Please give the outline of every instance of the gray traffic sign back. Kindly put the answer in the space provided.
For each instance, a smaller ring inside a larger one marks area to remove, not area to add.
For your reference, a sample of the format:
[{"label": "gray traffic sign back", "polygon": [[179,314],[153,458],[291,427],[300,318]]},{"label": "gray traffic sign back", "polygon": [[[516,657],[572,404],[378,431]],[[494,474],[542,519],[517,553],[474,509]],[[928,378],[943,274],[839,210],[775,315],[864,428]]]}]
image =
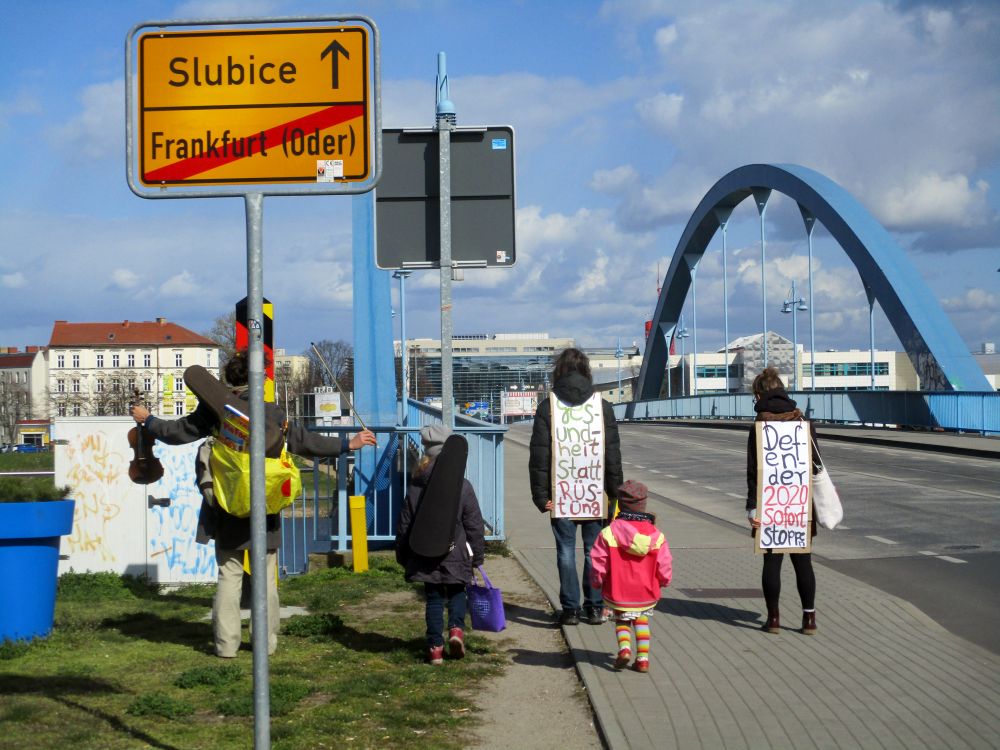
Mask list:
[{"label": "gray traffic sign back", "polygon": [[[451,242],[453,266],[460,267],[511,267],[515,261],[514,200],[514,132],[510,126],[460,127],[451,131]],[[382,129],[383,171],[376,192],[376,262],[380,269],[438,268],[440,259],[438,134],[432,129]]]}]

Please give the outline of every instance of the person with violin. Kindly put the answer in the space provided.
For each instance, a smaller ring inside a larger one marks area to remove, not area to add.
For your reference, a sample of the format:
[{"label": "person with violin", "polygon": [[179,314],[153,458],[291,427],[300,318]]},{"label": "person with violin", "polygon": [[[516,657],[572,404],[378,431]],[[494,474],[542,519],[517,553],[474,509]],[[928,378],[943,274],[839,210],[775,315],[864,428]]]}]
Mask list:
[{"label": "person with violin", "polygon": [[[240,518],[229,514],[215,502],[209,465],[210,447],[207,440],[197,454],[195,476],[203,497],[196,538],[197,543],[208,543],[209,539],[215,539],[218,580],[213,605],[214,652],[221,658],[235,658],[242,641],[240,610],[244,555],[251,542],[250,518]],[[176,419],[164,419],[153,416],[143,405],[134,405],[131,410],[132,418],[153,437],[167,444],[175,445],[189,443],[218,434],[220,423],[214,412],[200,400],[197,408],[189,415]],[[370,430],[362,430],[350,439],[329,437],[308,431],[300,424],[287,425],[286,437],[288,452],[307,457],[335,457],[348,450],[354,451],[366,445],[376,445],[376,437]],[[269,654],[275,652],[280,621],[280,607],[277,590],[277,550],[280,544],[280,513],[266,515],[268,642]],[[248,401],[249,365],[247,351],[236,352],[224,366],[224,379],[240,399]],[[274,403],[265,403],[265,420],[286,426],[287,420],[283,411]]]},{"label": "person with violin", "polygon": [[[164,470],[159,460],[153,453],[154,438],[143,425],[139,424],[128,432],[127,436],[129,444],[133,451],[133,457],[129,465],[128,476],[133,483],[148,485],[156,482],[163,476]],[[132,406],[140,403],[138,389],[135,393],[136,400]],[[148,411],[148,407],[144,407]]]}]

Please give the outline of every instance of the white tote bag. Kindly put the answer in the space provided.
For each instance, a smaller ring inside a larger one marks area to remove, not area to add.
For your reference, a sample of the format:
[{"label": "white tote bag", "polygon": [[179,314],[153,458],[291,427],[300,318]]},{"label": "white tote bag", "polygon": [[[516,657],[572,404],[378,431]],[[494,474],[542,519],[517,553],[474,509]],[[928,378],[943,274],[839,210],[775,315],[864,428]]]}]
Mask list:
[{"label": "white tote bag", "polygon": [[812,476],[812,490],[814,513],[819,525],[827,529],[833,529],[843,520],[843,510],[839,495],[813,441],[813,448],[820,463],[820,467],[817,473]]}]

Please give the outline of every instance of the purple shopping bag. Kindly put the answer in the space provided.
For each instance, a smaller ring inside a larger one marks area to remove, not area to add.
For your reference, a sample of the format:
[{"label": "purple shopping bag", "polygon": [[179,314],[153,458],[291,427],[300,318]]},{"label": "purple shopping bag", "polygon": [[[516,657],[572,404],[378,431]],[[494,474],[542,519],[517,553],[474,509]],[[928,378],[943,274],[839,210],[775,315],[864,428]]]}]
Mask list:
[{"label": "purple shopping bag", "polygon": [[477,568],[485,584],[481,586],[477,583],[474,570],[472,582],[467,585],[467,590],[468,607],[473,630],[493,632],[499,632],[505,629],[506,623],[501,591],[493,586],[481,565]]}]

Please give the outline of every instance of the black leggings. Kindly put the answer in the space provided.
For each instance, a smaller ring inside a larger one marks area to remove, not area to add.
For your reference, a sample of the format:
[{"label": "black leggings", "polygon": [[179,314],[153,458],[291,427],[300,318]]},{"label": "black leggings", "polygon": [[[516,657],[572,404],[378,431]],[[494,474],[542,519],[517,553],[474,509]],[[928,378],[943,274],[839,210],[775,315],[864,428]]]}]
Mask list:
[{"label": "black leggings", "polygon": [[[796,583],[803,610],[814,609],[816,585],[815,577],[811,562],[811,554],[807,553],[790,554],[796,577]],[[768,609],[778,609],[781,584],[781,567],[785,554],[765,551],[761,581],[766,603]]]}]

